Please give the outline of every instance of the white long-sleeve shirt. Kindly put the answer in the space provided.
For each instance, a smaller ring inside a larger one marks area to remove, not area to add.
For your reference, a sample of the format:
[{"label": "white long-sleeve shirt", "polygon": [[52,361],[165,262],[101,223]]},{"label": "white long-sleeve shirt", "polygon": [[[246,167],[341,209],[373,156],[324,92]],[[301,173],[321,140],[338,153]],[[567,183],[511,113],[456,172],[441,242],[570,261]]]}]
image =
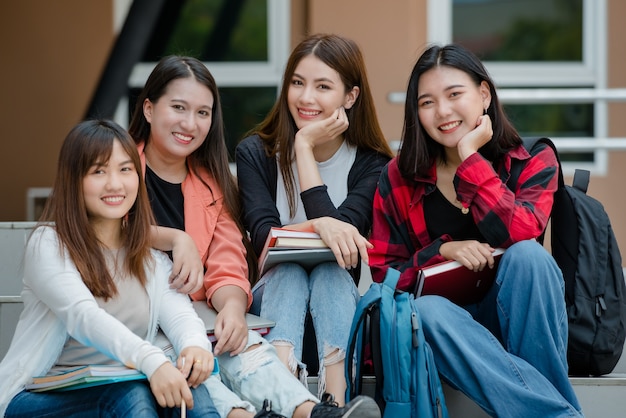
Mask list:
[{"label": "white long-sleeve shirt", "polygon": [[67,251],[61,255],[57,234],[51,226],[37,228],[27,243],[24,259],[24,287],[21,295],[24,305],[12,342],[6,355],[0,364],[0,416],[4,416],[7,405],[33,376],[46,374],[56,362],[67,339],[71,336],[82,344],[93,346],[106,355],[141,371],[150,378],[156,369],[168,360],[162,350],[153,344],[159,326],[164,331],[177,353],[187,346],[197,346],[211,350],[204,325],[195,312],[188,297],[169,288],[168,280],[171,270],[171,262],[165,254],[152,250],[153,263],[147,266],[147,279],[146,289],[150,302],[148,333],[146,340],[136,335],[122,323],[102,309],[83,281]]}]

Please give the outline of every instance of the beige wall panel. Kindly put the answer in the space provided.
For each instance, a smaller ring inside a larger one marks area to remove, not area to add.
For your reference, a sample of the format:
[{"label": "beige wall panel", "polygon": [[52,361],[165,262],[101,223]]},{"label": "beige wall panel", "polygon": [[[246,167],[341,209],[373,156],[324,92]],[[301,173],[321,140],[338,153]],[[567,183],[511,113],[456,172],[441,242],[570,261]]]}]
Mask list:
[{"label": "beige wall panel", "polygon": [[405,91],[410,72],[426,41],[426,0],[397,0],[391,1],[369,0],[309,0],[309,12],[308,27],[310,33],[323,32],[332,32],[352,38],[358,43],[363,52],[380,122],[387,140],[399,140],[401,133],[403,118],[403,106],[389,103],[386,96],[392,91]]},{"label": "beige wall panel", "polygon": [[108,54],[113,39],[112,0],[58,0],[52,1],[36,0],[0,1],[0,44],[2,52],[2,64],[0,68],[0,123],[3,128],[3,146],[0,155],[0,194],[4,196],[0,205],[0,221],[24,221],[26,214],[26,191],[28,187],[51,187],[55,173],[58,149],[68,130],[82,118]]},{"label": "beige wall panel", "polygon": [[[624,209],[626,205],[626,150],[612,151],[609,155],[608,172],[606,177],[592,176],[589,193],[603,203],[610,217],[623,257],[626,257],[626,218]],[[608,51],[607,55],[608,61],[608,88],[626,88],[626,56],[624,48],[624,39],[626,39],[626,29],[623,23],[623,19],[626,14],[626,3],[622,0],[607,0],[607,13],[608,21],[606,26],[608,41]],[[626,103],[621,102],[609,104],[609,116],[608,135],[611,137],[626,138]]]}]

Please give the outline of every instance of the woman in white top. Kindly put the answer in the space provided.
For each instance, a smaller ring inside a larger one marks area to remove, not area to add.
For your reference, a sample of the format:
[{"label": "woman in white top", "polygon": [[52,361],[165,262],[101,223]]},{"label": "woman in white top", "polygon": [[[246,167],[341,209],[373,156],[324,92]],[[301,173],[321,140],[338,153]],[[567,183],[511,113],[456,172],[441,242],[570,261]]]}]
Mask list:
[{"label": "woman in white top", "polygon": [[[85,121],[73,128],[62,145],[54,188],[42,218],[53,221],[55,225],[38,225],[27,243],[24,261],[23,311],[10,347],[0,366],[0,414],[9,417],[53,416],[66,417],[128,416],[139,417],[179,416],[182,404],[189,408],[189,417],[218,417],[204,382],[213,372],[214,360],[203,324],[194,311],[188,297],[169,287],[171,263],[166,255],[150,249],[152,216],[143,179],[139,157],[133,141],[122,128],[110,121]],[[126,365],[147,375],[147,380],[122,382],[68,391],[32,392],[23,389],[33,376],[59,373],[68,368],[90,364]],[[179,355],[174,365],[153,342],[160,326]]]}]

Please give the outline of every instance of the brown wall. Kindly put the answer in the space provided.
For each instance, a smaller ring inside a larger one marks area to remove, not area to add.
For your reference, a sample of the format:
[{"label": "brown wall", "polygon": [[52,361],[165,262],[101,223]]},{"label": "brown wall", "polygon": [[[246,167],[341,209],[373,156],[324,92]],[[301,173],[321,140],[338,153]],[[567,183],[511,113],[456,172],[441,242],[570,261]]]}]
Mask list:
[{"label": "brown wall", "polygon": [[391,92],[406,90],[409,74],[426,41],[426,0],[399,0],[391,1],[369,0],[315,0],[309,2],[309,13],[308,20],[310,33],[321,32],[331,32],[340,34],[354,39],[362,49],[368,71],[368,77],[372,88],[377,110],[383,131],[389,141],[400,139],[403,117],[403,106],[389,103],[386,96]]},{"label": "brown wall", "polygon": [[0,49],[3,53],[0,68],[0,124],[3,128],[3,144],[0,156],[0,193],[3,197],[0,206],[0,221],[13,221],[26,220],[26,188],[31,187],[51,187],[55,172],[58,149],[68,130],[82,118],[109,52],[113,39],[112,0],[18,0],[4,1],[0,2]]},{"label": "brown wall", "polygon": [[[611,220],[623,257],[626,257],[626,218],[624,210],[626,206],[626,150],[609,153],[609,171],[606,177],[593,177],[589,189],[589,194],[603,202]],[[622,0],[607,0],[607,31],[608,41],[607,62],[608,72],[608,88],[626,88],[626,53],[624,41],[626,37],[626,28],[622,22],[626,14],[626,3]],[[609,117],[608,136],[626,138],[626,102],[609,104]]]}]

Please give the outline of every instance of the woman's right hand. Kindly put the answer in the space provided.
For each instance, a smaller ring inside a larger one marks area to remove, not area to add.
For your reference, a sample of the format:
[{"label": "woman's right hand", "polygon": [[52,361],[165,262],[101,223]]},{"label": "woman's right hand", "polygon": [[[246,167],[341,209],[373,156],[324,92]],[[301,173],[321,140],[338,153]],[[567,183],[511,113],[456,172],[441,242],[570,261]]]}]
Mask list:
[{"label": "woman's right hand", "polygon": [[346,222],[330,217],[323,217],[312,220],[313,230],[319,234],[321,238],[333,252],[339,265],[343,268],[355,268],[359,262],[359,253],[362,260],[368,263],[368,256],[367,252],[368,248],[373,248],[372,244],[360,234],[356,227]]},{"label": "woman's right hand", "polygon": [[495,264],[493,253],[496,250],[486,243],[481,243],[475,240],[467,240],[463,241],[452,241],[441,244],[439,252],[446,260],[455,260],[471,270],[476,271],[481,271],[487,266],[492,269]]},{"label": "woman's right hand", "polygon": [[311,123],[298,130],[295,137],[296,150],[299,145],[304,145],[312,149],[316,146],[323,144],[332,140],[347,130],[349,126],[348,118],[344,108],[340,106],[332,115],[325,119]]},{"label": "woman's right hand", "polygon": [[151,390],[158,404],[162,407],[180,407],[184,399],[187,408],[193,409],[193,397],[186,379],[182,372],[169,362],[165,362],[152,374],[151,379],[149,379]]}]

